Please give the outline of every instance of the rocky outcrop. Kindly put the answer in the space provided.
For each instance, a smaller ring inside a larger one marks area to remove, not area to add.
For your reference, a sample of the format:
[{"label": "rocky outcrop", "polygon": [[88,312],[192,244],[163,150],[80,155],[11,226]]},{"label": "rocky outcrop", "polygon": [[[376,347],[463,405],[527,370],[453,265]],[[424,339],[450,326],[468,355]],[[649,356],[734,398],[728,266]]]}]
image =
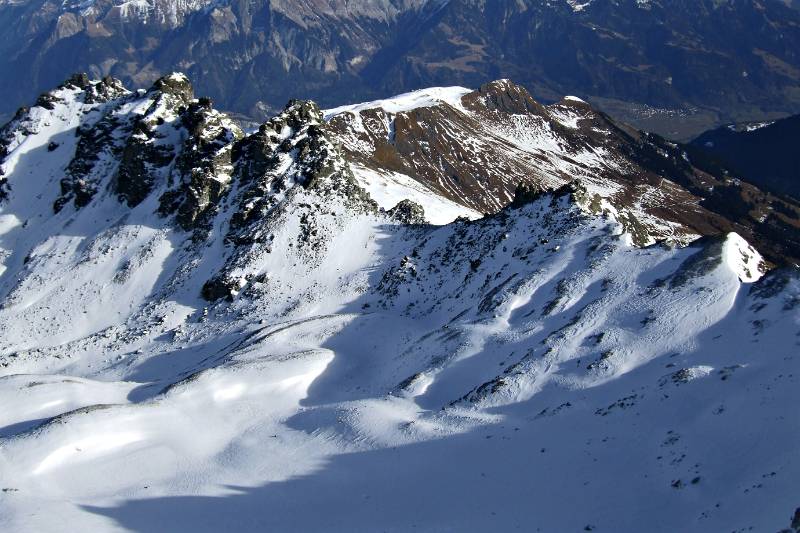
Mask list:
[{"label": "rocky outcrop", "polygon": [[[156,81],[148,92],[130,94],[118,80],[107,78],[96,82],[81,74],[72,77],[54,91],[40,98],[46,107],[67,98],[84,106],[87,117],[76,129],[77,145],[60,181],[61,193],[53,205],[57,213],[70,203],[79,209],[90,202],[109,176],[113,176],[111,188],[118,198],[130,207],[140,205],[156,188],[165,189],[159,200],[159,213],[163,216],[175,216],[177,223],[184,229],[189,230],[202,223],[230,185],[232,144],[243,136],[241,129],[228,117],[214,109],[209,98],[196,99],[188,78],[181,74],[172,74]],[[59,148],[57,143],[51,143],[47,150]]]},{"label": "rocky outcrop", "polygon": [[[102,176],[92,175],[102,157],[109,157],[112,161],[122,156],[123,148],[119,134],[124,121],[114,113],[106,113],[99,120],[79,126],[76,131],[78,138],[75,154],[65,169],[65,176],[61,181],[61,194],[54,204],[54,211],[58,212],[71,201],[78,208],[85,206],[94,196]],[[121,98],[126,95],[127,91],[119,80],[106,78],[96,83],[90,82],[85,74],[73,76],[63,87],[71,87],[81,90],[84,104],[101,104]],[[99,171],[109,170],[110,165],[105,163]]]},{"label": "rocky outcrop", "polygon": [[281,113],[261,126],[257,132],[238,143],[234,150],[234,161],[242,188],[238,201],[240,206],[231,219],[228,239],[238,243],[259,241],[264,237],[260,231],[251,231],[248,226],[264,217],[280,202],[280,194],[296,183],[322,197],[336,196],[343,199],[355,209],[376,210],[376,206],[357,184],[347,163],[324,123],[321,110],[314,102],[292,100]]},{"label": "rocky outcrop", "polygon": [[114,181],[115,193],[132,208],[142,202],[151,192],[159,177],[165,179],[169,171],[168,167],[177,156],[175,143],[161,141],[169,138],[170,133],[169,129],[174,129],[176,120],[180,121],[180,116],[186,112],[193,96],[192,88],[187,78],[181,74],[172,74],[156,81],[150,91],[150,104],[145,112],[133,120],[131,134],[124,145],[118,170]]},{"label": "rocky outcrop", "polygon": [[504,79],[483,84],[475,91],[469,94],[464,100],[467,107],[496,112],[503,114],[536,114],[543,115],[547,112],[545,107],[534,99],[530,93],[523,87],[514,83],[510,80]]},{"label": "rocky outcrop", "polygon": [[399,202],[394,208],[390,209],[387,213],[392,219],[407,225],[417,225],[426,224],[425,215],[423,207],[413,201],[405,199]]},{"label": "rocky outcrop", "polygon": [[188,230],[204,222],[216,209],[220,200],[230,185],[232,169],[232,145],[244,136],[243,132],[226,116],[213,109],[210,99],[201,99],[196,102],[191,102],[180,118],[181,124],[188,134],[187,138],[182,145],[173,172],[177,187],[169,190],[160,199],[160,211],[162,215],[175,214],[176,220],[181,227]]},{"label": "rocky outcrop", "polygon": [[237,194],[231,201],[235,207],[229,221],[226,241],[234,247],[224,267],[205,283],[202,290],[203,297],[210,301],[234,297],[252,283],[261,283],[252,276],[241,277],[242,265],[252,263],[255,257],[271,254],[277,240],[285,247],[282,252],[294,254],[306,265],[315,265],[326,252],[333,238],[351,216],[358,214],[380,216],[377,206],[357,183],[343,154],[323,120],[322,112],[314,102],[294,100],[289,102],[283,112],[261,126],[258,131],[236,143],[233,149],[234,178],[237,184]]}]

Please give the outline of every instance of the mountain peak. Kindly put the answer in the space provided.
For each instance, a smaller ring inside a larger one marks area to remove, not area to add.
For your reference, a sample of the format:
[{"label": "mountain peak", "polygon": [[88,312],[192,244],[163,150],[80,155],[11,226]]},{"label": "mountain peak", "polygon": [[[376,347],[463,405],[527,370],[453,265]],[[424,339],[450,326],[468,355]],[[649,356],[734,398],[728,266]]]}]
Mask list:
[{"label": "mountain peak", "polygon": [[174,72],[158,79],[154,82],[150,90],[175,96],[187,102],[194,99],[194,90],[190,81],[184,73]]},{"label": "mountain peak", "polygon": [[514,84],[511,80],[503,79],[484,84],[476,92],[474,98],[481,98],[486,108],[490,110],[513,114],[521,114],[532,113],[541,114],[543,111],[543,106],[535,100],[529,92],[524,87]]}]

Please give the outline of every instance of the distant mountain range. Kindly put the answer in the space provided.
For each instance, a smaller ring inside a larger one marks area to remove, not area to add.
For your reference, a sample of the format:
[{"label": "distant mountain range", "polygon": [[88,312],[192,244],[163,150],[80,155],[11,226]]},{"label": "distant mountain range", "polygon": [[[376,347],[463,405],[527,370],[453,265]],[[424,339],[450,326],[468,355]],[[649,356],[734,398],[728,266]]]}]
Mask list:
[{"label": "distant mountain range", "polygon": [[538,99],[550,103],[572,93],[639,127],[683,140],[724,122],[773,119],[800,111],[800,13],[781,0],[675,0],[670,2],[655,0],[492,0],[379,0],[355,3],[342,0],[167,1],[163,0],[59,2],[50,0],[2,0],[0,6],[0,112],[10,115],[19,106],[30,102],[29,95],[54,86],[72,72],[85,71],[94,77],[110,74],[134,85],[150,84],[161,75],[180,68],[192,77],[200,94],[211,96],[221,108],[263,119],[293,97],[311,98],[328,107],[348,102],[367,100],[429,86],[460,85],[474,88],[492,79],[509,78],[528,87]]}]

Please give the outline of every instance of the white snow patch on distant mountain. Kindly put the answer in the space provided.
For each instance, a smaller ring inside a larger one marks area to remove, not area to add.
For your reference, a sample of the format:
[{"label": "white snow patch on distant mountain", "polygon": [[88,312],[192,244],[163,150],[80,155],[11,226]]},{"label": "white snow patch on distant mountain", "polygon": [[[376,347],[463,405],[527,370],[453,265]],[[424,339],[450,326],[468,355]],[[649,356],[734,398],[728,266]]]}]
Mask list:
[{"label": "white snow patch on distant mountain", "polygon": [[461,87],[435,87],[406,93],[390,98],[352,105],[346,105],[324,111],[325,120],[346,112],[356,113],[364,110],[381,108],[388,113],[395,114],[410,111],[417,108],[434,106],[443,102],[462,110],[461,98],[472,90]]}]

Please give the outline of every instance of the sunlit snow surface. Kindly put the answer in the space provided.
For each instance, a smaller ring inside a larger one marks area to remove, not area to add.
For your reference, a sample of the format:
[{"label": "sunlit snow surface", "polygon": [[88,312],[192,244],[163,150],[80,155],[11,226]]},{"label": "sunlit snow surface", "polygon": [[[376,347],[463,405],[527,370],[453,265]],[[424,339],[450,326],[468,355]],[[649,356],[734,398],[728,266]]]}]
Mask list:
[{"label": "sunlit snow surface", "polygon": [[435,106],[441,103],[446,103],[458,109],[462,109],[461,98],[472,90],[461,87],[436,87],[411,92],[386,99],[351,105],[347,105],[325,111],[324,115],[326,120],[345,112],[356,113],[363,110],[380,108],[389,113],[395,114],[423,107]]},{"label": "sunlit snow surface", "polygon": [[[88,207],[53,214],[52,206],[74,137],[74,116],[84,108],[68,99],[41,122],[50,124],[13,147],[4,167],[13,192],[0,209],[2,258],[0,330],[0,531],[571,531],[777,531],[788,526],[798,501],[800,422],[795,410],[800,400],[800,286],[796,272],[773,273],[759,280],[759,255],[735,234],[687,247],[634,248],[611,217],[589,217],[567,197],[544,197],[526,207],[481,220],[434,227],[403,227],[378,214],[359,214],[328,204],[316,221],[327,242],[311,259],[294,246],[301,222],[291,212],[273,226],[275,252],[253,252],[240,266],[244,285],[236,298],[213,305],[200,299],[200,287],[230,255],[219,234],[200,250],[190,246],[190,237],[156,216],[154,199],[129,210],[103,189]],[[377,201],[391,203],[405,191],[422,199],[426,192],[394,177],[384,176],[386,184],[373,185]],[[444,223],[461,212],[431,195]],[[294,202],[313,203],[312,193],[297,192]],[[53,137],[63,144],[51,154],[46,147]],[[357,179],[369,186],[371,177],[356,170]]]},{"label": "sunlit snow surface", "polygon": [[354,165],[353,170],[355,176],[359,183],[382,208],[389,210],[403,200],[412,200],[423,208],[426,220],[432,224],[439,225],[447,224],[459,217],[474,219],[480,218],[482,214],[472,209],[460,205],[431,191],[419,182],[403,174],[391,172],[381,172]]}]

